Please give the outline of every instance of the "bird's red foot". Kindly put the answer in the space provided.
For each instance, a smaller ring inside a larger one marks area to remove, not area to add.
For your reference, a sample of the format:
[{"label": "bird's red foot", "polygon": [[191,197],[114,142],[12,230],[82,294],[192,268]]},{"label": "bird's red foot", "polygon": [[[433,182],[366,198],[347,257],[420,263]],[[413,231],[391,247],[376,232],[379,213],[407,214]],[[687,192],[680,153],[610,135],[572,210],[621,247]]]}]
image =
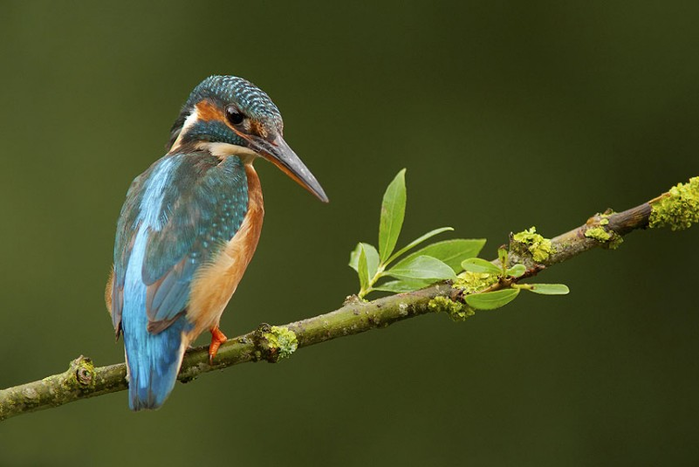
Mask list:
[{"label": "bird's red foot", "polygon": [[211,328],[210,330],[212,337],[209,349],[209,360],[210,364],[213,364],[213,360],[217,353],[221,344],[225,343],[228,339],[220,330],[218,326]]}]

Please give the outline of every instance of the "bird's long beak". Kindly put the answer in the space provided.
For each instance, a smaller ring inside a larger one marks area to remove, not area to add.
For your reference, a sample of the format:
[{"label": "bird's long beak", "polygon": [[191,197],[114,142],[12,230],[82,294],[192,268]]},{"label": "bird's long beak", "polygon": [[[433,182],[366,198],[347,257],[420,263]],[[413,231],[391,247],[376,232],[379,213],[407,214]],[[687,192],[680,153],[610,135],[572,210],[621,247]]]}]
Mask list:
[{"label": "bird's long beak", "polygon": [[273,163],[290,177],[322,201],[327,203],[329,200],[321,186],[314,176],[301,160],[280,135],[271,141],[255,135],[246,138],[251,145],[251,148],[261,156]]}]

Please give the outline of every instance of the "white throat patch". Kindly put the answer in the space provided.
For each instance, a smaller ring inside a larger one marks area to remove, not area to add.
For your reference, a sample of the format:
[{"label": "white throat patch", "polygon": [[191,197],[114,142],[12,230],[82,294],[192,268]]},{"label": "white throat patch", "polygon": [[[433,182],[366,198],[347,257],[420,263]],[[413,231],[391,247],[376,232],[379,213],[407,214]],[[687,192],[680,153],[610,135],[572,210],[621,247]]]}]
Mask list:
[{"label": "white throat patch", "polygon": [[208,151],[213,155],[217,157],[224,158],[230,156],[239,156],[244,163],[249,163],[259,156],[257,153],[246,147],[220,142],[200,142],[195,146],[199,149]]},{"label": "white throat patch", "polygon": [[172,146],[169,152],[176,152],[175,149],[178,149],[181,144],[182,137],[196,122],[199,118],[198,111],[195,106],[190,114],[187,118],[186,118],[182,128],[179,133],[178,137]]}]

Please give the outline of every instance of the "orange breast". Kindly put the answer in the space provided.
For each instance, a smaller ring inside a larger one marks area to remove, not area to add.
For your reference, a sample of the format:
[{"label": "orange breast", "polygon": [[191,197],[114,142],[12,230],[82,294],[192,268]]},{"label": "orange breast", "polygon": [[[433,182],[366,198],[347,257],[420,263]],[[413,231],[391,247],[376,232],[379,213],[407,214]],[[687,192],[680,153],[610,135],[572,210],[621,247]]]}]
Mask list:
[{"label": "orange breast", "polygon": [[193,281],[187,315],[188,319],[196,326],[187,336],[190,342],[203,332],[218,325],[223,311],[237,287],[256,249],[261,231],[264,215],[263,200],[259,178],[250,162],[245,165],[249,194],[248,203],[248,211],[239,230],[222,251],[214,263],[202,268]]}]

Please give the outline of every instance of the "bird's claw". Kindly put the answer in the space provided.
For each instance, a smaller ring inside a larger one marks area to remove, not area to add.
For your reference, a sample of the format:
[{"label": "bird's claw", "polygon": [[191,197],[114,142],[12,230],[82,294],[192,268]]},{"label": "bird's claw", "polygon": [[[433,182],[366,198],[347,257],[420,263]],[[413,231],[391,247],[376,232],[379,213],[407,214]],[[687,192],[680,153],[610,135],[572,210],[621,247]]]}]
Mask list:
[{"label": "bird's claw", "polygon": [[209,348],[209,361],[210,365],[213,365],[213,361],[221,345],[221,344],[225,343],[228,339],[220,330],[218,326],[216,326],[210,329],[212,336],[211,342]]}]

